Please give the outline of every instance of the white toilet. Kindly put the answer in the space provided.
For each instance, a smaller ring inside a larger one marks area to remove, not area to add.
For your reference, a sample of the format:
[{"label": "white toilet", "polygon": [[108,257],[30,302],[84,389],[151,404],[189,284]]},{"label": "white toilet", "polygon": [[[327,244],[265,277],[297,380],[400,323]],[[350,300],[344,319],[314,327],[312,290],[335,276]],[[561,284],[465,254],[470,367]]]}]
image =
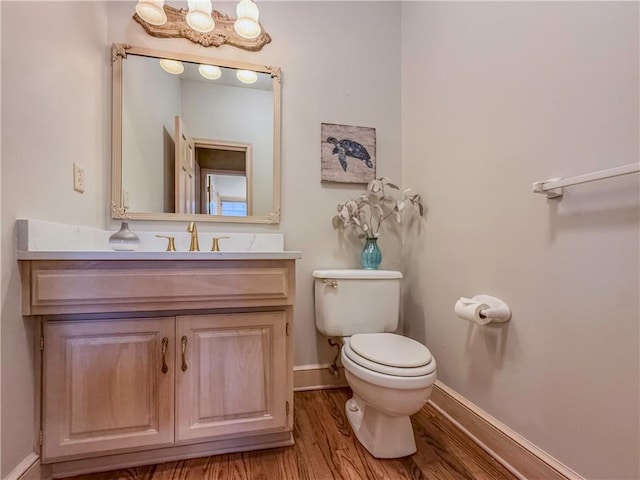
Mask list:
[{"label": "white toilet", "polygon": [[342,337],[344,343],[341,354],[347,381],[353,392],[353,397],[347,401],[345,408],[349,422],[361,444],[376,458],[398,458],[416,453],[416,445],[409,416],[417,412],[426,404],[436,379],[436,362],[427,348],[418,342],[393,333],[398,328],[401,273],[396,271],[372,270],[315,270],[313,274],[315,286],[315,313],[317,330],[329,337]]}]

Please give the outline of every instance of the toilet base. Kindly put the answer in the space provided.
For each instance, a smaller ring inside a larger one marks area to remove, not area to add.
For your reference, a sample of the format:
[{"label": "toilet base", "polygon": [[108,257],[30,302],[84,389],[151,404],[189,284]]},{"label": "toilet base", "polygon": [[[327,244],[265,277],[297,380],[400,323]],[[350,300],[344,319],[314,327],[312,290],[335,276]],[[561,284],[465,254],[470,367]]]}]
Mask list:
[{"label": "toilet base", "polygon": [[409,416],[390,416],[379,412],[364,403],[356,394],[346,402],[345,409],[348,420],[359,442],[376,458],[397,458],[411,455],[417,451],[413,430]]}]

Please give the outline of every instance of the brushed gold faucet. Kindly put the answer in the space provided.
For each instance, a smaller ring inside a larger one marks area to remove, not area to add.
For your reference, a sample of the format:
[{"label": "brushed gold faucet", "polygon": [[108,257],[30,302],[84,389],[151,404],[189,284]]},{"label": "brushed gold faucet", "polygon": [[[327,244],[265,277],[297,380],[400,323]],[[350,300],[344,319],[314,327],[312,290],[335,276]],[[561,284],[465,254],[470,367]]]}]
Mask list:
[{"label": "brushed gold faucet", "polygon": [[187,228],[187,232],[191,233],[191,238],[189,251],[191,252],[196,251],[200,251],[199,247],[198,238],[198,234],[196,222],[191,221],[188,225]]}]

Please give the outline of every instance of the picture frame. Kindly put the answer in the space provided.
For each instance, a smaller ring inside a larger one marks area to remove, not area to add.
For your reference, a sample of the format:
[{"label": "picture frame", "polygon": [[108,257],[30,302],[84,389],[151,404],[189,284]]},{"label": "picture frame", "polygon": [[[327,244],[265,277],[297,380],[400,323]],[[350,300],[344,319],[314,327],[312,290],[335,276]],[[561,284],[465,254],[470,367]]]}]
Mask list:
[{"label": "picture frame", "polygon": [[351,183],[365,184],[376,177],[376,128],[325,123],[321,123],[321,182],[328,182]]}]

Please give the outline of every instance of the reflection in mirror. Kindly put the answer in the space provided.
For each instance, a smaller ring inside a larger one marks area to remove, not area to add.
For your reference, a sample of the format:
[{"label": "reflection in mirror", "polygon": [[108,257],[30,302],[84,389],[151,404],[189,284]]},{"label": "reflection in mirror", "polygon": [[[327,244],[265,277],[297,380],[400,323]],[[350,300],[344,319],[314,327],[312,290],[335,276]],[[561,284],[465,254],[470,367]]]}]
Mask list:
[{"label": "reflection in mirror", "polygon": [[[252,155],[252,146],[248,144],[244,145],[194,139],[196,163],[201,173],[199,185],[200,194],[196,196],[200,203],[199,213],[211,215],[234,216],[253,216],[252,190],[253,180],[251,169]],[[266,197],[271,192],[266,192]]]},{"label": "reflection in mirror", "polygon": [[[276,68],[229,61],[213,61],[209,58],[183,54],[177,55],[145,49],[114,45],[114,106],[112,216],[116,218],[184,220],[260,223],[275,223],[279,222],[280,206],[279,178],[280,174],[280,71]],[[160,59],[174,60],[161,66]]]}]

